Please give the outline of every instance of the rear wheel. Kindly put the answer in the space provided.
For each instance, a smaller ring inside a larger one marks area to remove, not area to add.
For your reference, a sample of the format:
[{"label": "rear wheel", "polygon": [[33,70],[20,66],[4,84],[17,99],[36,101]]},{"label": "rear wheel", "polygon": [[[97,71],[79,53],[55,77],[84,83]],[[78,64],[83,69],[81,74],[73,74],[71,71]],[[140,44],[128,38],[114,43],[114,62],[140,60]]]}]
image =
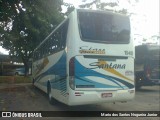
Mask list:
[{"label": "rear wheel", "polygon": [[137,89],[135,90],[139,90],[141,87],[141,85],[136,84],[135,88]]},{"label": "rear wheel", "polygon": [[32,85],[34,85],[35,79],[32,79]]},{"label": "rear wheel", "polygon": [[18,72],[16,72],[15,75],[18,76]]},{"label": "rear wheel", "polygon": [[47,91],[48,99],[50,104],[53,104],[54,102],[51,91],[51,86],[49,82],[48,83],[47,87]]},{"label": "rear wheel", "polygon": [[135,78],[136,82],[135,80],[135,86],[136,90],[139,90],[141,88],[142,84],[141,85],[141,80],[143,80],[143,76],[142,78],[143,74],[142,73],[138,73],[137,75],[136,73],[136,80]]}]

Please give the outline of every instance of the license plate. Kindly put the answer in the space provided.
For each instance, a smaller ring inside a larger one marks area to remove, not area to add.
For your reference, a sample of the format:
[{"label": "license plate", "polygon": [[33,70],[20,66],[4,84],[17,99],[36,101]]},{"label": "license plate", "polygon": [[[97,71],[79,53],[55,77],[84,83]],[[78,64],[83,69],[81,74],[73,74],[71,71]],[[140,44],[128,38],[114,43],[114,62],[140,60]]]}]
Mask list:
[{"label": "license plate", "polygon": [[102,93],[101,96],[103,98],[112,97],[112,93]]}]

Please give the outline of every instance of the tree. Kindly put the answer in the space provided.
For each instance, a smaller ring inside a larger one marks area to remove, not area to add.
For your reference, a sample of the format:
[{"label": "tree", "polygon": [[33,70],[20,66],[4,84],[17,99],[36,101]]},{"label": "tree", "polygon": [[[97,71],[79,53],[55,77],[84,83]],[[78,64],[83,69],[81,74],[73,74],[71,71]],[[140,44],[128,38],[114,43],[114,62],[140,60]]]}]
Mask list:
[{"label": "tree", "polygon": [[57,25],[59,23],[64,19],[62,14],[61,11],[61,6],[63,2],[62,0],[26,0],[22,1],[18,0],[0,0],[0,16],[1,14],[0,21],[0,43],[3,47],[4,48],[9,50],[9,52],[10,56],[14,57],[21,58],[22,62],[23,62],[26,69],[26,73],[28,72],[29,66],[28,62],[32,55],[34,48],[52,31]]},{"label": "tree", "polygon": [[91,9],[95,7],[97,9],[111,11],[117,12],[123,14],[134,14],[129,12],[131,11],[129,11],[125,8],[122,8],[120,4],[120,2],[123,2],[121,1],[128,3],[128,5],[133,6],[131,5],[135,2],[138,2],[138,0],[131,0],[133,1],[129,0],[124,0],[126,1],[122,0],[117,0],[109,1],[105,0],[107,1],[101,0],[90,0],[90,2],[87,2],[87,0],[82,0],[83,4],[82,4],[78,7],[83,8],[91,8]]},{"label": "tree", "polygon": [[67,3],[63,3],[64,6],[67,7],[67,11],[63,14],[66,16],[68,16],[75,8],[73,4]]}]

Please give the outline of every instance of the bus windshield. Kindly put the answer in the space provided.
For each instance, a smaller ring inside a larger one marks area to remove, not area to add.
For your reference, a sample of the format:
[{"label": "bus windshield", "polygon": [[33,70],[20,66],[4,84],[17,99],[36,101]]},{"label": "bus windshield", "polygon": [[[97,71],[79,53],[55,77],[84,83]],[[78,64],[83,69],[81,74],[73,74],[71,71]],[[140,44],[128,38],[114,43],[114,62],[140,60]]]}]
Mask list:
[{"label": "bus windshield", "polygon": [[130,24],[129,19],[128,17],[117,14],[109,14],[102,12],[84,12],[80,10],[78,12],[79,26],[81,39],[85,41],[102,43],[117,44],[125,44],[129,43],[130,37]]}]

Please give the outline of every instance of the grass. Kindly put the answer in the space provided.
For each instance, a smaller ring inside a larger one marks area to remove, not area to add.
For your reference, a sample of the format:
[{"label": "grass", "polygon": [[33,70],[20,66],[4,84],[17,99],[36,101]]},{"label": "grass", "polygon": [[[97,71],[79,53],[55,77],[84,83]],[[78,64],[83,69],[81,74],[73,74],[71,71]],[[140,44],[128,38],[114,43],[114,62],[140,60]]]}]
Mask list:
[{"label": "grass", "polygon": [[10,84],[17,83],[15,84],[20,83],[31,83],[32,82],[31,77],[21,76],[0,76],[0,84],[3,83],[8,83]]}]

